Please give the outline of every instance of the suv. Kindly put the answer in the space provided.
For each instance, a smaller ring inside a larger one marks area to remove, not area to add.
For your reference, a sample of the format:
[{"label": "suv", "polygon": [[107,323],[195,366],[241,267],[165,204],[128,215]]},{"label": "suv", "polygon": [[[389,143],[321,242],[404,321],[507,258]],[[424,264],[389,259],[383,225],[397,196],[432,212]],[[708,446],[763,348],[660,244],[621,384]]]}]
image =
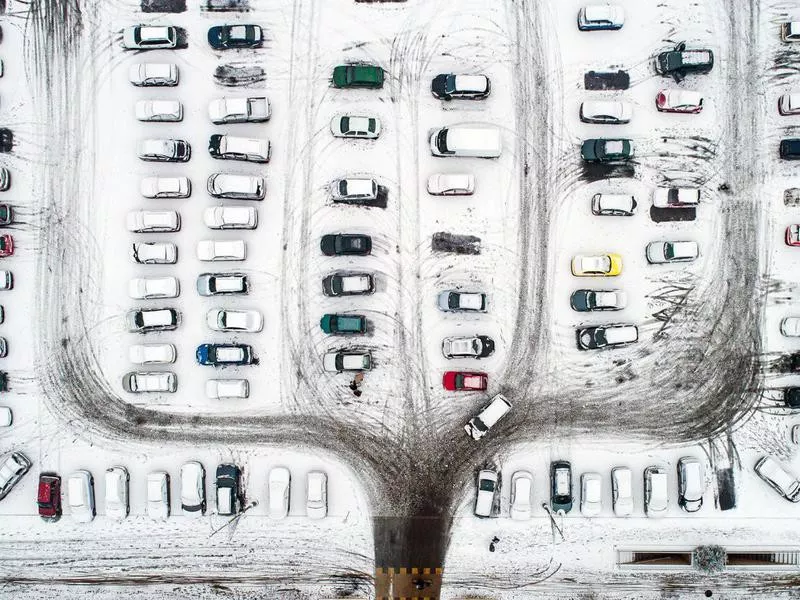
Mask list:
[{"label": "suv", "polygon": [[451,359],[456,358],[473,358],[478,359],[488,357],[493,354],[495,347],[494,340],[488,336],[480,335],[475,336],[461,337],[448,337],[443,339],[442,344],[442,352],[445,358]]},{"label": "suv", "polygon": [[61,477],[54,473],[41,473],[39,479],[37,498],[38,514],[43,520],[53,522],[58,521],[61,517],[62,512],[61,497]]},{"label": "suv", "polygon": [[370,236],[359,234],[328,234],[322,236],[320,243],[321,252],[326,256],[345,256],[350,255],[365,256],[370,254],[372,249],[372,240]]},{"label": "suv", "polygon": [[382,88],[384,81],[384,72],[381,67],[372,65],[339,65],[334,68],[332,76],[332,80],[334,88]]},{"label": "suv", "polygon": [[330,187],[330,196],[334,202],[347,203],[357,203],[373,201],[377,199],[379,191],[379,187],[377,183],[374,179],[364,178],[345,178],[334,181]]},{"label": "suv", "polygon": [[800,501],[800,481],[786,470],[782,465],[772,458],[768,456],[763,456],[755,465],[754,470],[757,475],[769,485],[779,494],[789,501],[794,502]]},{"label": "suv", "polygon": [[553,511],[562,511],[565,513],[569,513],[573,505],[571,464],[567,461],[555,461],[551,463],[550,475],[551,483],[551,506]]},{"label": "suv", "polygon": [[362,295],[375,293],[375,288],[374,278],[372,274],[366,273],[359,273],[337,272],[324,278],[322,282],[323,290],[324,295],[333,297],[353,295]]},{"label": "suv", "polygon": [[200,365],[211,366],[246,365],[253,364],[254,359],[251,345],[243,344],[200,344],[196,351],[196,360]]},{"label": "suv", "polygon": [[216,502],[218,514],[222,516],[233,516],[240,512],[242,503],[241,484],[241,471],[238,466],[231,464],[220,464],[216,470]]},{"label": "suv", "polygon": [[615,347],[624,345],[638,341],[638,328],[634,325],[622,324],[616,325],[603,325],[576,329],[577,345],[579,350],[584,350],[599,349],[609,347]]},{"label": "suv", "polygon": [[481,74],[477,75],[451,74],[439,74],[432,81],[431,90],[434,97],[448,101],[455,99],[484,99],[490,94],[491,88],[490,79],[486,76]]},{"label": "suv", "polygon": [[495,494],[497,489],[498,475],[496,471],[486,469],[479,471],[477,479],[477,490],[474,514],[479,517],[491,517]]},{"label": "suv", "polygon": [[125,319],[128,331],[132,333],[143,333],[172,330],[176,329],[180,323],[180,313],[176,310],[172,308],[159,308],[157,309],[135,309],[127,312]]},{"label": "suv", "polygon": [[673,77],[679,83],[687,74],[694,73],[706,74],[712,70],[714,63],[714,56],[712,50],[704,49],[685,50],[685,43],[679,43],[675,49],[658,54],[655,60],[655,71],[660,75]]},{"label": "suv", "polygon": [[235,25],[223,25],[210,27],[207,34],[207,39],[210,46],[217,50],[244,48],[260,48],[263,44],[263,38],[262,29],[259,25],[251,24],[239,24]]},{"label": "suv", "polygon": [[490,403],[481,410],[479,414],[472,418],[463,428],[473,440],[480,440],[489,430],[494,425],[507,413],[511,410],[512,405],[501,393],[494,397]]},{"label": "suv", "polygon": [[679,495],[678,496],[678,504],[685,512],[695,512],[701,509],[703,503],[704,483],[703,467],[701,462],[697,459],[693,457],[683,457],[678,462],[677,468]]},{"label": "suv", "polygon": [[372,364],[371,354],[368,352],[335,351],[326,353],[323,357],[323,367],[325,371],[330,372],[355,371],[366,371],[371,370]]},{"label": "suv", "polygon": [[367,330],[367,318],[361,315],[333,314],[324,314],[320,321],[320,326],[323,332],[334,335],[338,334],[342,335],[347,334],[364,334]]}]

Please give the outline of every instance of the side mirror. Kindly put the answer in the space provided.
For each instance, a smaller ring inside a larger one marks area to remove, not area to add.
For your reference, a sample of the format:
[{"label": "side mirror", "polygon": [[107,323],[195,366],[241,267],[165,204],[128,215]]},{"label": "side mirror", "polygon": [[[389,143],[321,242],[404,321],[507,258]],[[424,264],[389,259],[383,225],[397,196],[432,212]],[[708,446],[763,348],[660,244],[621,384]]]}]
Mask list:
[{"label": "side mirror", "polygon": [[676,51],[683,52],[685,49],[686,45],[685,41],[683,41],[679,43],[675,46]]}]

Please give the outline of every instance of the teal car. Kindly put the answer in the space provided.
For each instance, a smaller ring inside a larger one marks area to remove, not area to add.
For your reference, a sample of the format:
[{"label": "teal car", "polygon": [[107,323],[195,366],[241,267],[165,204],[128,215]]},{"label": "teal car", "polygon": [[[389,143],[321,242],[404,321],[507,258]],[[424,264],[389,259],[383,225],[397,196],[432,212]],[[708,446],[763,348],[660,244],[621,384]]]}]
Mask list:
[{"label": "teal car", "polygon": [[373,65],[340,65],[334,68],[332,78],[333,86],[337,88],[370,88],[377,89],[383,87],[384,77],[384,72],[381,67]]},{"label": "teal car", "polygon": [[348,315],[326,314],[320,320],[321,329],[328,334],[362,334],[366,333],[367,321],[365,317],[361,315]]}]

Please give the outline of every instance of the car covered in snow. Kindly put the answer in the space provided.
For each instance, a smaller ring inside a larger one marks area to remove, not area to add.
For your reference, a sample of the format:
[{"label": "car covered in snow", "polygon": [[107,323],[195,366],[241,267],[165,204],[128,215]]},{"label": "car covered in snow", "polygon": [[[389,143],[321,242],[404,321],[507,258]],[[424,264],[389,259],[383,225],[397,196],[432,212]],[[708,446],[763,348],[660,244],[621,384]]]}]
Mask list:
[{"label": "car covered in snow", "polygon": [[697,242],[691,241],[660,241],[649,243],[646,248],[646,257],[649,264],[656,264],[694,261],[699,255],[699,248]]},{"label": "car covered in snow", "polygon": [[700,200],[700,190],[696,188],[661,187],[654,189],[653,196],[653,206],[657,208],[683,208],[694,207],[698,205]]},{"label": "car covered in snow", "polygon": [[246,245],[244,240],[202,240],[197,243],[196,249],[197,257],[200,261],[212,262],[210,261],[244,261],[246,257]]},{"label": "car covered in snow", "polygon": [[623,324],[612,324],[586,327],[576,329],[577,345],[579,350],[587,350],[617,347],[638,341],[638,329],[635,325]]},{"label": "car covered in snow", "polygon": [[632,106],[629,102],[605,100],[597,100],[595,101],[585,101],[581,103],[579,111],[579,117],[582,122],[594,124],[622,124],[629,123],[632,117]]},{"label": "car covered in snow", "polygon": [[131,363],[143,365],[152,364],[169,364],[175,362],[177,355],[176,347],[172,344],[166,343],[154,343],[152,344],[134,344],[129,347],[129,359]]},{"label": "car covered in snow", "polygon": [[320,321],[320,326],[324,333],[335,335],[358,334],[364,334],[367,330],[367,320],[365,316],[354,314],[328,314],[323,315]]},{"label": "car covered in snow", "polygon": [[620,290],[600,290],[580,289],[573,292],[570,298],[570,304],[573,310],[580,312],[601,311],[612,311],[621,310],[625,308],[627,304],[627,294]]},{"label": "car covered in snow", "polygon": [[679,43],[674,50],[659,53],[655,59],[655,72],[663,76],[670,76],[679,82],[687,75],[692,73],[703,74],[709,73],[712,69],[714,64],[714,55],[710,49],[686,49],[684,43]]},{"label": "car covered in snow", "polygon": [[175,27],[171,26],[137,25],[124,28],[122,32],[122,44],[124,49],[133,50],[174,49],[177,45],[177,31]]},{"label": "car covered in snow", "polygon": [[126,222],[128,231],[136,233],[176,232],[180,230],[181,222],[180,215],[176,211],[162,210],[137,210],[128,213]]},{"label": "car covered in snow", "polygon": [[291,475],[289,470],[284,467],[275,467],[270,470],[268,477],[269,503],[268,508],[268,513],[270,518],[278,520],[283,519],[288,515],[289,509],[290,497]]},{"label": "car covered in snow", "polygon": [[265,189],[266,185],[264,177],[251,175],[242,175],[223,173],[215,173],[210,176],[207,181],[207,189],[210,195],[217,198],[223,198],[243,200],[263,200],[265,196]]},{"label": "car covered in snow", "polygon": [[196,461],[188,461],[181,466],[180,474],[181,476],[180,493],[182,514],[187,517],[194,518],[202,517],[205,512],[206,508],[205,477],[205,470],[202,464]]},{"label": "car covered in snow", "polygon": [[321,252],[326,256],[346,256],[350,255],[363,256],[370,255],[372,248],[372,240],[370,236],[359,234],[329,234],[321,236],[320,245]]},{"label": "car covered in snow", "polygon": [[489,357],[494,353],[495,345],[494,341],[491,337],[483,335],[477,335],[473,336],[463,336],[447,337],[442,340],[442,353],[444,357],[449,359],[460,358],[473,358],[477,359]]},{"label": "car covered in snow", "polygon": [[170,87],[178,85],[179,77],[179,73],[177,65],[173,63],[138,63],[130,66],[129,79],[134,86],[141,87]]},{"label": "car covered in snow", "polygon": [[755,473],[773,489],[780,495],[791,502],[796,502],[800,501],[800,481],[776,460],[769,456],[762,456],[756,463],[754,467]]},{"label": "car covered in snow", "polygon": [[94,490],[94,480],[92,474],[86,470],[77,470],[70,475],[67,481],[67,497],[72,519],[80,523],[87,523],[92,521],[96,514]]},{"label": "car covered in snow", "polygon": [[214,159],[231,160],[260,163],[268,163],[271,155],[271,145],[269,140],[265,138],[248,138],[236,136],[218,134],[214,134],[209,137],[208,152]]},{"label": "car covered in snow", "polygon": [[31,463],[27,456],[20,452],[12,452],[4,457],[0,465],[0,500],[4,499],[28,471],[31,467]]},{"label": "car covered in snow", "polygon": [[533,475],[528,471],[520,470],[513,473],[511,481],[510,504],[510,517],[515,520],[528,520],[531,516],[533,504]]},{"label": "car covered in snow", "polygon": [[381,132],[381,121],[376,117],[363,116],[346,114],[336,116],[331,120],[330,127],[332,133],[334,137],[341,137],[367,139],[373,139],[378,138]]},{"label": "car covered in snow", "polygon": [[487,389],[488,385],[488,374],[481,372],[451,371],[446,371],[443,375],[443,388],[449,391],[483,391]]},{"label": "car covered in snow", "polygon": [[380,66],[365,64],[352,64],[350,65],[338,65],[333,69],[332,78],[333,87],[338,88],[368,88],[377,89],[383,87],[384,79],[384,71]]},{"label": "car covered in snow", "polygon": [[198,346],[196,352],[196,359],[199,365],[220,367],[244,365],[250,365],[254,363],[254,358],[252,347],[246,344],[218,344],[206,343]]},{"label": "car covered in snow", "polygon": [[554,512],[560,512],[567,513],[571,511],[573,505],[572,482],[572,477],[571,464],[567,461],[560,460],[551,462],[550,477],[551,507]]},{"label": "car covered in snow", "polygon": [[780,331],[783,336],[790,337],[796,337],[800,336],[800,316],[794,316],[783,318],[780,324]]},{"label": "car covered in snow", "polygon": [[427,181],[427,190],[429,194],[434,195],[448,196],[469,195],[474,194],[475,183],[475,179],[474,175],[465,173],[438,173],[430,176]]},{"label": "car covered in snow", "polygon": [[126,373],[122,379],[122,386],[125,391],[131,393],[174,393],[177,389],[177,377],[174,372],[160,371],[149,372],[140,371]]},{"label": "car covered in snow", "polygon": [[306,513],[309,518],[314,519],[319,519],[324,518],[327,514],[327,476],[325,472],[319,471],[311,471],[307,473],[306,484]]},{"label": "car covered in snow", "polygon": [[474,514],[479,517],[491,517],[494,503],[494,497],[497,489],[498,477],[498,473],[493,470],[483,469],[478,474],[476,500],[474,510]]},{"label": "car covered in snow", "polygon": [[170,514],[170,478],[169,473],[162,471],[148,473],[146,480],[146,510],[147,514],[151,519],[158,520],[166,520]]},{"label": "car covered in snow", "polygon": [[342,350],[325,353],[323,357],[323,369],[328,372],[357,371],[369,371],[372,367],[372,358],[370,352],[352,351],[348,351]]},{"label": "car covered in snow", "polygon": [[645,514],[649,517],[661,517],[666,513],[669,503],[668,480],[667,472],[665,468],[658,466],[648,466],[644,471],[644,500]]},{"label": "car covered in snow", "polygon": [[215,50],[236,49],[245,49],[260,48],[263,44],[263,34],[262,29],[259,25],[253,24],[236,24],[234,25],[220,25],[210,27],[207,34],[207,39],[210,46]]},{"label": "car covered in snow", "polygon": [[661,89],[656,96],[656,106],[658,111],[663,112],[690,113],[695,114],[700,112],[703,107],[703,96],[698,92],[679,89]]},{"label": "car covered in snow", "polygon": [[165,100],[140,100],[135,103],[135,115],[138,120],[144,122],[179,122],[183,120],[183,106],[181,102],[176,100]]},{"label": "car covered in snow", "polygon": [[375,284],[373,275],[368,273],[354,272],[336,272],[325,277],[322,281],[323,293],[327,296],[335,297],[342,296],[372,294],[375,290]]},{"label": "car covered in snow", "polygon": [[609,253],[600,255],[576,255],[571,262],[571,271],[574,276],[600,276],[607,277],[620,275],[622,271],[622,258],[619,254]]},{"label": "car covered in snow", "polygon": [[447,312],[486,312],[487,308],[487,298],[486,294],[478,292],[462,292],[455,290],[447,290],[439,293],[437,299],[437,305],[440,310]]},{"label": "car covered in snow", "polygon": [[455,99],[461,99],[478,100],[486,98],[491,93],[491,86],[489,78],[485,75],[481,74],[451,74],[440,74],[434,77],[431,84],[431,91],[434,97],[447,101]]},{"label": "car covered in snow", "polygon": [[634,196],[627,194],[620,194],[598,193],[592,197],[591,204],[591,210],[594,215],[601,216],[632,216],[635,214],[637,203]]},{"label": "car covered in snow", "polygon": [[779,114],[786,116],[791,115],[796,115],[800,114],[800,92],[792,92],[790,93],[786,93],[781,95],[778,101],[778,108]]},{"label": "car covered in snow", "polygon": [[678,484],[678,504],[685,512],[697,512],[702,507],[705,488],[705,482],[702,462],[694,457],[682,457],[678,462],[677,468]]},{"label": "car covered in snow", "polygon": [[191,146],[187,141],[176,139],[145,139],[140,142],[138,146],[137,153],[139,158],[144,161],[159,162],[186,162],[190,160],[191,156]]},{"label": "car covered in snow", "polygon": [[249,206],[228,206],[222,205],[213,207],[206,208],[203,213],[203,220],[206,226],[212,229],[222,230],[243,229],[256,229],[258,221],[256,208]]},{"label": "car covered in snow", "polygon": [[238,514],[242,508],[241,477],[241,471],[238,466],[231,464],[219,464],[216,470],[216,485],[215,483],[217,513],[221,516],[232,516]]},{"label": "car covered in snow", "polygon": [[125,321],[128,331],[132,333],[146,333],[158,331],[165,331],[177,329],[181,320],[180,312],[172,308],[154,308],[150,309],[134,309],[127,312],[125,317]]},{"label": "car covered in snow", "polygon": [[178,297],[180,292],[179,281],[175,276],[166,276],[164,277],[132,278],[129,282],[129,296],[133,299],[147,299],[170,298]]},{"label": "car covered in snow", "polygon": [[377,199],[379,187],[376,181],[370,178],[344,178],[334,181],[331,185],[329,189],[331,197],[334,202],[348,202],[357,203],[360,201],[373,201]]},{"label": "car covered in snow", "polygon": [[174,243],[168,242],[138,242],[132,244],[131,251],[131,256],[134,262],[141,264],[174,264],[177,262],[178,252],[177,247]]},{"label": "car covered in snow", "polygon": [[616,467],[611,470],[612,492],[612,504],[614,512],[617,516],[623,517],[631,515],[633,510],[633,496],[632,471],[627,467]]},{"label": "car covered in snow", "polygon": [[249,398],[249,383],[247,379],[210,379],[206,381],[205,387],[206,397],[213,400],[220,399]]},{"label": "car covered in snow", "polygon": [[104,481],[105,501],[105,513],[108,518],[119,521],[125,519],[129,513],[129,474],[126,468],[121,466],[117,466],[106,469],[105,473]]},{"label": "car covered in snow", "polygon": [[614,4],[597,4],[595,5],[588,5],[580,8],[577,17],[577,26],[580,31],[609,30],[618,30],[622,28],[624,24],[624,10],[621,6]]},{"label": "car covered in snow", "polygon": [[174,177],[146,177],[141,180],[140,185],[140,194],[146,198],[155,199],[189,198],[191,194],[191,183],[188,177],[182,176]]},{"label": "car covered in snow", "polygon": [[603,494],[602,483],[602,476],[598,473],[583,473],[580,478],[581,484],[581,512],[584,516],[591,517],[599,515],[602,509],[602,498]]},{"label": "car covered in snow", "polygon": [[209,328],[214,331],[231,332],[247,332],[254,333],[262,330],[264,320],[261,312],[254,310],[239,310],[220,308],[215,308],[208,311],[206,315],[206,321]]},{"label": "car covered in snow", "polygon": [[199,296],[234,295],[238,294],[243,295],[249,293],[249,280],[247,275],[243,273],[233,272],[226,273],[203,273],[199,275],[196,281],[196,288]]},{"label": "car covered in snow", "polygon": [[625,161],[631,159],[634,155],[634,149],[632,141],[628,139],[589,139],[584,141],[581,147],[581,155],[584,161],[589,162],[610,162]]},{"label": "car covered in snow", "polygon": [[268,121],[270,117],[270,106],[266,97],[262,96],[255,97],[233,98],[221,98],[213,100],[209,103],[208,112],[210,120],[215,124],[246,123],[259,123]]}]

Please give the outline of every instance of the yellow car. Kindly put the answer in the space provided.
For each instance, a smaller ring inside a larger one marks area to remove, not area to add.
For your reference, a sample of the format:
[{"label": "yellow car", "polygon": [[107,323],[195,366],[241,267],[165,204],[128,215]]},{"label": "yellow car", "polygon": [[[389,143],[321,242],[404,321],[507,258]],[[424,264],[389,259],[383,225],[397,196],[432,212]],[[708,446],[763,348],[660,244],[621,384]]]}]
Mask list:
[{"label": "yellow car", "polygon": [[622,271],[622,257],[617,254],[610,253],[602,255],[577,255],[572,259],[571,268],[573,276],[597,276],[608,277],[620,275]]}]

